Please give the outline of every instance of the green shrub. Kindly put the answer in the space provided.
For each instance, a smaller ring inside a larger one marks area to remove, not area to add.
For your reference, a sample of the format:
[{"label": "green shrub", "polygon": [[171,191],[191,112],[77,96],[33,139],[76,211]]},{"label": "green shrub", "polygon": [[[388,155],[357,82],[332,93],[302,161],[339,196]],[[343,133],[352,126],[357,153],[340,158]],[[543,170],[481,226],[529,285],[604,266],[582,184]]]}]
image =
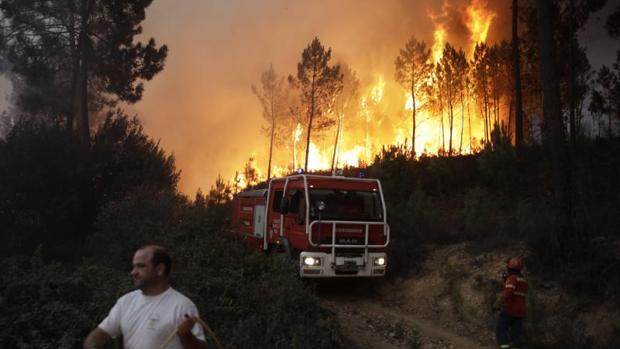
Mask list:
[{"label": "green shrub", "polygon": [[453,179],[451,178],[453,175],[449,165],[449,161],[446,157],[431,157],[427,159],[428,164],[424,172],[424,177],[427,182],[424,186],[436,194],[441,195],[446,194],[449,184]]},{"label": "green shrub", "polygon": [[82,206],[80,179],[88,175],[88,168],[81,165],[84,161],[86,155],[80,150],[77,138],[58,125],[50,125],[32,120],[23,119],[12,128],[0,150],[0,226],[2,230],[0,237],[0,257],[21,254],[32,254],[36,246],[43,245],[43,254],[57,256],[74,256],[81,243],[85,217],[90,216],[89,207]]},{"label": "green shrub", "polygon": [[465,237],[469,239],[482,239],[490,236],[494,236],[496,232],[496,213],[495,209],[496,205],[492,196],[484,188],[473,188],[466,193],[464,198],[463,211]]},{"label": "green shrub", "polygon": [[146,188],[150,190],[162,190],[175,191],[180,175],[175,166],[174,157],[165,153],[158,143],[144,133],[143,129],[138,119],[129,117],[121,111],[117,110],[108,114],[93,136],[91,152],[93,171],[92,183],[94,199],[99,206],[104,204],[111,200],[116,200],[122,197],[128,192],[138,187]]},{"label": "green shrub", "polygon": [[479,171],[482,177],[486,182],[503,191],[511,190],[515,185],[518,178],[517,173],[517,158],[516,153],[510,142],[510,138],[505,135],[501,135],[496,127],[492,133],[493,142],[485,147],[478,157],[478,163]]},{"label": "green shrub", "polygon": [[[388,207],[388,217],[390,226],[391,240],[388,250],[390,260],[389,275],[405,274],[409,273],[420,259],[420,248],[423,242],[433,239],[435,232],[436,222],[437,217],[432,198],[426,194],[422,187],[418,187],[411,195],[406,202],[394,206]],[[418,256],[416,259],[412,256]]]},{"label": "green shrub", "polygon": [[384,195],[391,204],[399,204],[407,200],[409,196],[414,189],[414,185],[416,182],[416,173],[413,168],[414,162],[410,160],[410,152],[403,146],[392,146],[387,148],[383,148],[381,154],[375,157],[373,164],[369,168],[369,176],[381,180]]},{"label": "green shrub", "polygon": [[108,262],[111,266],[119,268],[127,268],[131,257],[136,249],[143,245],[151,243],[162,244],[167,241],[166,235],[175,229],[182,217],[182,211],[186,204],[183,198],[177,194],[169,191],[154,191],[144,188],[140,188],[129,193],[120,200],[111,201],[101,208],[94,225],[95,231],[89,240],[86,252]]},{"label": "green shrub", "polygon": [[23,254],[29,255],[40,245],[45,256],[66,261],[77,261],[80,257],[82,246],[92,232],[93,222],[99,208],[139,188],[145,188],[153,192],[166,191],[175,192],[179,174],[174,165],[173,157],[165,154],[158,144],[146,135],[137,119],[131,119],[121,112],[109,113],[92,140],[92,148],[84,147],[72,133],[62,126],[23,118],[13,127],[0,147],[0,224],[4,232],[0,236],[0,257]]},{"label": "green shrub", "polygon": [[97,325],[109,311],[109,306],[127,285],[125,273],[99,265],[81,265],[76,268],[55,262],[45,261],[39,251],[32,258],[14,257],[1,260],[0,267],[3,271],[0,278],[0,348],[81,348],[85,335]]}]

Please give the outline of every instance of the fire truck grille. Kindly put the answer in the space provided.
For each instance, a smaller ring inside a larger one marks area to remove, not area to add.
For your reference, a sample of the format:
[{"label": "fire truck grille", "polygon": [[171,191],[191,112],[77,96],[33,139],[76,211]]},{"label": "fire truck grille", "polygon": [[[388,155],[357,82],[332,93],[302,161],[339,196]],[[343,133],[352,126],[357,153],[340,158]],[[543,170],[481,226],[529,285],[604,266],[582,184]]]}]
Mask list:
[{"label": "fire truck grille", "polygon": [[362,257],[364,252],[363,249],[359,249],[361,250],[357,252],[354,250],[349,249],[348,251],[339,252],[338,250],[336,253],[336,257],[354,258],[361,257]]},{"label": "fire truck grille", "polygon": [[[337,237],[335,243],[339,245],[363,245],[364,243],[364,239],[362,238],[348,237]],[[331,237],[326,237],[321,239],[321,244],[324,244],[328,245],[332,243],[332,241]]]},{"label": "fire truck grille", "polygon": [[354,264],[353,265],[349,264],[344,264],[346,265],[342,265],[336,266],[335,270],[335,274],[338,275],[354,275],[358,273],[358,266]]}]

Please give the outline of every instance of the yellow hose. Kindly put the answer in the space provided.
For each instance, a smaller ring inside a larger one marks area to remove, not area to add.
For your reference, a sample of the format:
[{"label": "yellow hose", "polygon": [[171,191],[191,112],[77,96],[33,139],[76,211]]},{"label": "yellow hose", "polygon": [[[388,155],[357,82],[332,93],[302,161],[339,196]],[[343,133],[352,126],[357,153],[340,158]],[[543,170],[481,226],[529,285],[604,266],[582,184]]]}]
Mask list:
[{"label": "yellow hose", "polygon": [[[214,341],[218,349],[223,349],[216,335],[210,328],[205,321],[198,317],[196,317],[196,321],[198,322]],[[168,336],[161,347],[161,349],[165,349],[167,346],[177,333],[177,329],[175,326],[175,329]]]}]

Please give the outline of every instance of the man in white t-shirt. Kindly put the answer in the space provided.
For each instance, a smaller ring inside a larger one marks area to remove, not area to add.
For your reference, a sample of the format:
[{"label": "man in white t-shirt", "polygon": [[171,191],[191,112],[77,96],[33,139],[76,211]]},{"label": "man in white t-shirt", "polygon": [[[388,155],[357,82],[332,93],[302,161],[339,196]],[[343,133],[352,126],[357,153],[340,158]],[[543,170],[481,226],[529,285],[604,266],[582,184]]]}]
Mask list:
[{"label": "man in white t-shirt", "polygon": [[119,298],[107,317],[88,335],[84,342],[83,349],[101,349],[108,340],[122,334],[125,349],[160,349],[175,330],[177,334],[164,348],[169,349],[202,349],[207,348],[203,331],[200,325],[196,323],[199,315],[196,307],[190,299],[170,287],[169,278],[171,267],[171,257],[162,247],[150,245],[137,250],[133,258],[131,275],[136,290],[126,294]]}]

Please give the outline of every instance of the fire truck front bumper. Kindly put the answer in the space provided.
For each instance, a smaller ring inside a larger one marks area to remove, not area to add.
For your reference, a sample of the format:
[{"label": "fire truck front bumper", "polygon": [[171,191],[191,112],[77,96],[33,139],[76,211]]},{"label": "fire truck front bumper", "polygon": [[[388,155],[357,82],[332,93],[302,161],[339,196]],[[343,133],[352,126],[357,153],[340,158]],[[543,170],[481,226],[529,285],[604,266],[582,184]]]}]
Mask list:
[{"label": "fire truck front bumper", "polygon": [[322,252],[304,252],[300,254],[299,264],[300,276],[307,278],[346,277],[381,277],[385,275],[387,264],[387,258],[386,253],[380,252],[369,252],[366,256],[362,255],[357,256],[345,255],[340,256]]}]

